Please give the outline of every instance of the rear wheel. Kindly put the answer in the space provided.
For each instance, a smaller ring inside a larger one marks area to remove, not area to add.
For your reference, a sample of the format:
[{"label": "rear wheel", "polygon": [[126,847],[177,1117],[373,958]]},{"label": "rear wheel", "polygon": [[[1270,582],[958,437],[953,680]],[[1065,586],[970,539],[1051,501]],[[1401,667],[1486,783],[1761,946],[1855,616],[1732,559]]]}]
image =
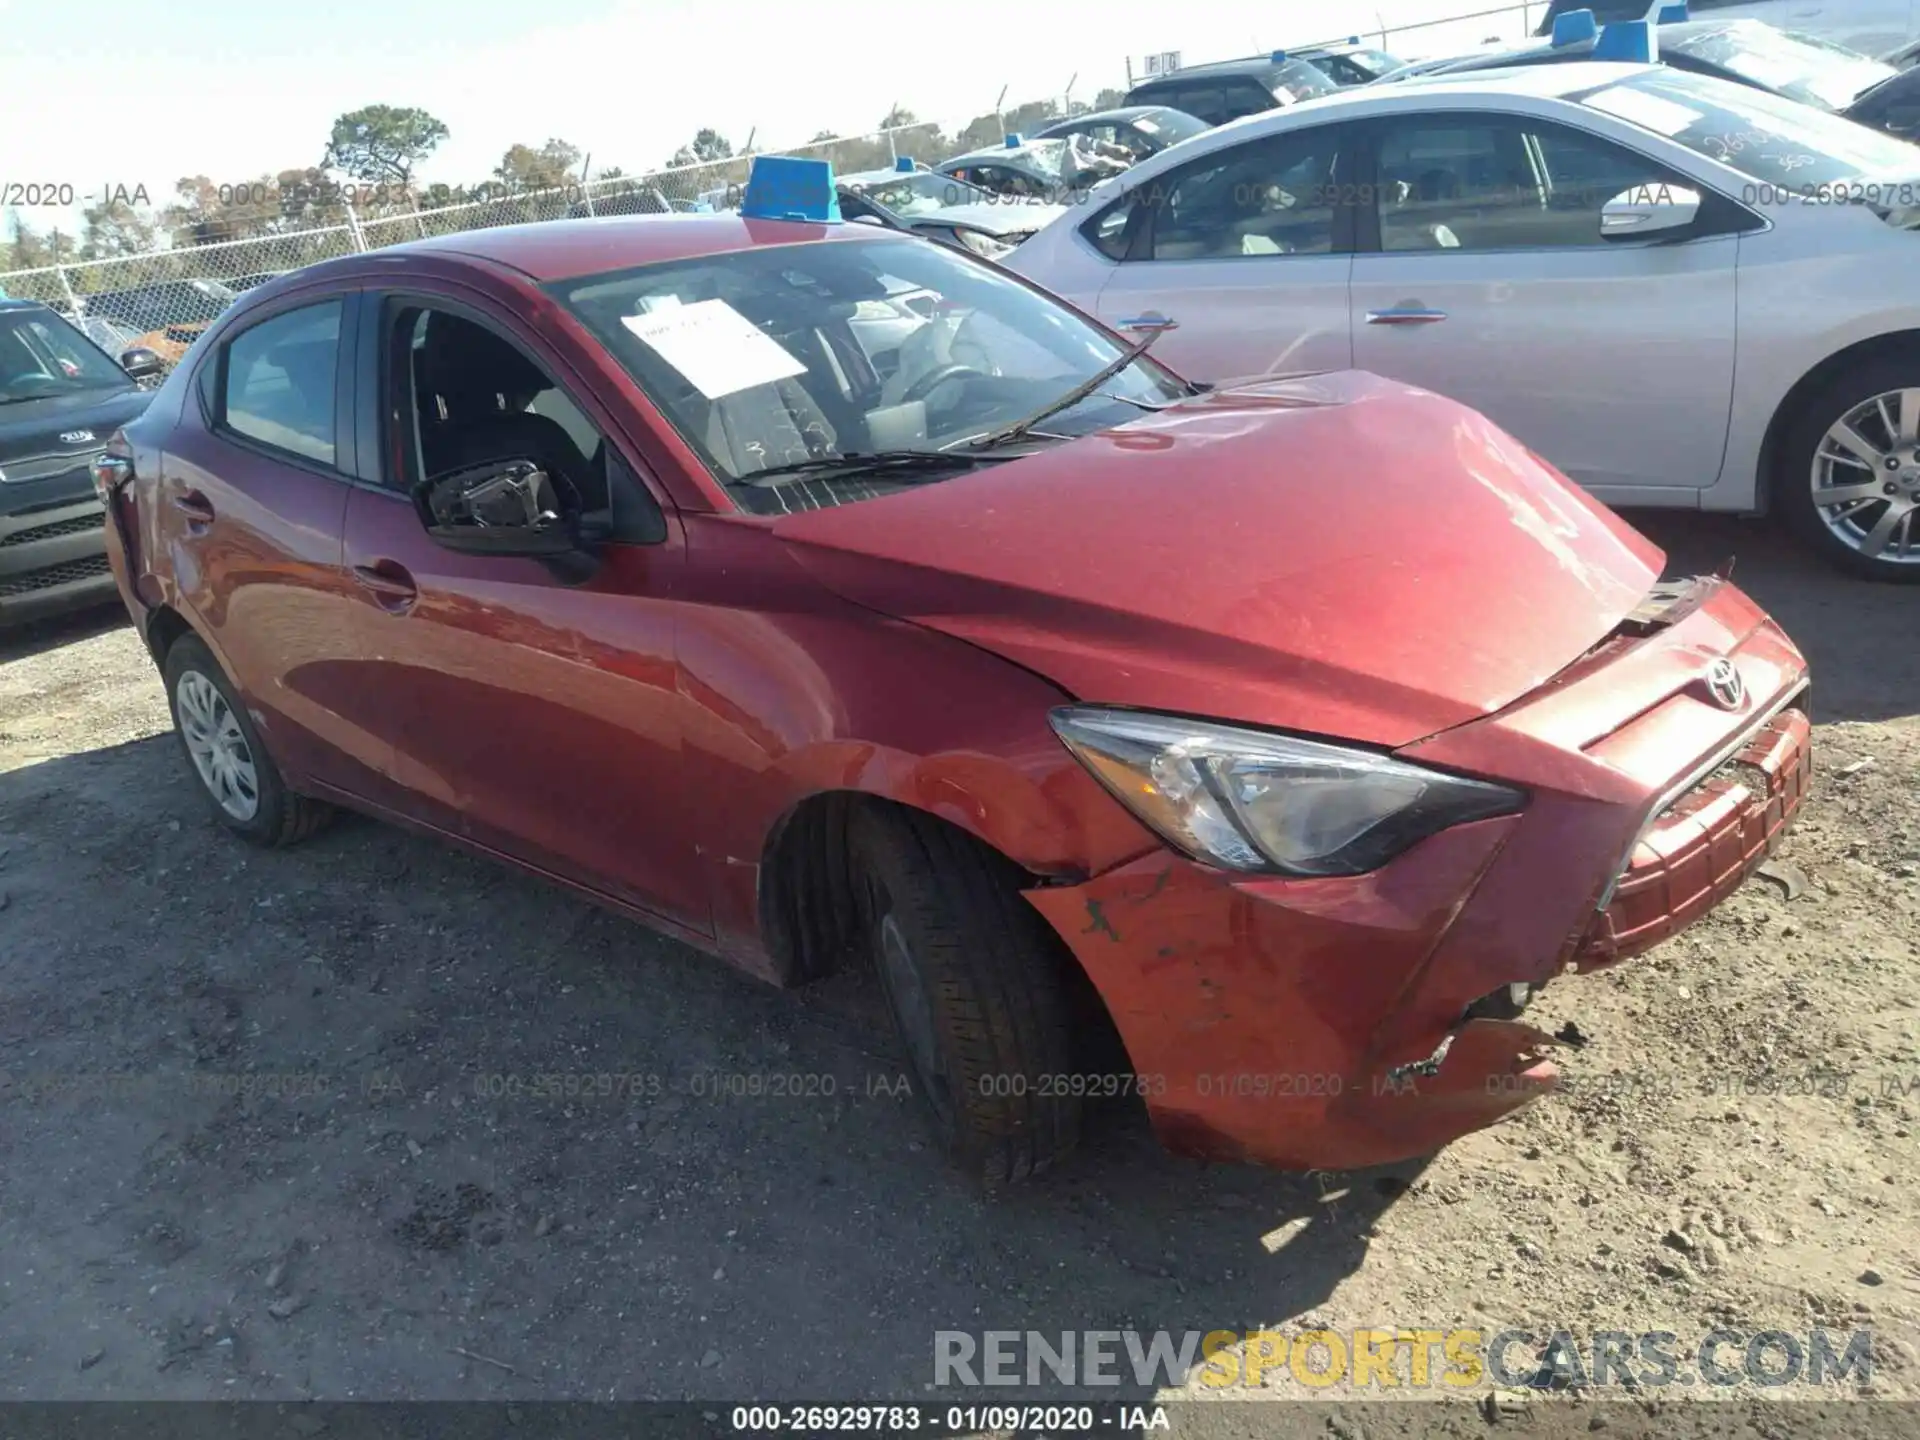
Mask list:
[{"label": "rear wheel", "polygon": [[1811,396],[1788,431],[1775,481],[1775,495],[1784,521],[1804,540],[1839,566],[1868,579],[1920,583],[1920,358],[1887,357],[1851,367]]},{"label": "rear wheel", "polygon": [[958,1164],[989,1184],[1019,1181],[1042,1171],[1076,1143],[1080,1129],[1081,1100],[1072,1093],[1073,1044],[1066,970],[1073,963],[1045,922],[1020,895],[1021,874],[1014,866],[937,820],[905,810],[876,808],[855,815],[851,832],[867,946],[893,1017],[916,1090],[937,1139]]},{"label": "rear wheel", "polygon": [[179,637],[167,651],[163,672],[175,726],[190,772],[222,825],[263,847],[286,845],[306,838],[321,828],[331,816],[331,807],[288,791],[228,677],[203,642],[193,634]]}]

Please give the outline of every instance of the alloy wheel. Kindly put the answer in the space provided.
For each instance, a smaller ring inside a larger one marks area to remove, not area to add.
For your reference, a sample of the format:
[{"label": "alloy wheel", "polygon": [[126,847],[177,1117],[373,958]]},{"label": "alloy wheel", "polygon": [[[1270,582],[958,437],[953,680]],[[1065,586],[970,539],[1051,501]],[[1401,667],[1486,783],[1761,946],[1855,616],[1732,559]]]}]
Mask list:
[{"label": "alloy wheel", "polygon": [[1882,563],[1920,566],[1920,387],[1883,392],[1855,406],[1828,428],[1815,450],[1810,476],[1811,498],[1822,521],[1834,536],[1859,554]]},{"label": "alloy wheel", "polygon": [[182,737],[196,771],[210,794],[225,813],[241,822],[251,821],[259,808],[259,783],[252,753],[236,715],[219,689],[201,672],[189,669],[181,674],[175,689],[176,710]]}]

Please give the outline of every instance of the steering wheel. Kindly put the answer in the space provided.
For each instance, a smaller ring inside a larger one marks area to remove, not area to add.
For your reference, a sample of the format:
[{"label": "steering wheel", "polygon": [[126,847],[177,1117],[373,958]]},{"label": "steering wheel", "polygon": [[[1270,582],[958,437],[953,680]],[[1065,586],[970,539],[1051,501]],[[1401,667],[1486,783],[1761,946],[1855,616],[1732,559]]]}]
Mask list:
[{"label": "steering wheel", "polygon": [[934,389],[950,380],[964,376],[986,378],[982,371],[970,365],[949,362],[927,372],[911,383],[896,402],[901,404],[926,400]]}]

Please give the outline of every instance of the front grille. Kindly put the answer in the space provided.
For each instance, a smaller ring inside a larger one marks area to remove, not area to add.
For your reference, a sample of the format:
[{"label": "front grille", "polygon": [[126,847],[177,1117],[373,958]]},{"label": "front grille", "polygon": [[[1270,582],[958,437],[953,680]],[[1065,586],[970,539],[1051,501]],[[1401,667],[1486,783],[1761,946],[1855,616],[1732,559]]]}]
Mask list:
[{"label": "front grille", "polygon": [[103,528],[105,514],[96,512],[21,530],[0,537],[0,548],[30,544],[65,536]]},{"label": "front grille", "polygon": [[1640,839],[1605,908],[1595,917],[1572,957],[1582,969],[1596,968],[1640,954],[1683,930],[1736,890],[1765,859],[1804,801],[1811,774],[1811,722],[1805,710],[1789,706],[1764,725],[1743,748],[1662,811]]},{"label": "front grille", "polygon": [[84,558],[0,578],[0,598],[14,597],[110,574],[109,561],[105,555]]}]

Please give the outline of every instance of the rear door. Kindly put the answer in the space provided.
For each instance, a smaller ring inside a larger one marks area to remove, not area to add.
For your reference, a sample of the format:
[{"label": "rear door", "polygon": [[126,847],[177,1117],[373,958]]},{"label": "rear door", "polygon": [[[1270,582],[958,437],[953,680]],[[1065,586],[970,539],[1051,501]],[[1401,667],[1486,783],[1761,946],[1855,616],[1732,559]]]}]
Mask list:
[{"label": "rear door", "polygon": [[356,311],[353,291],[288,294],[227,332],[198,365],[183,418],[165,442],[164,467],[155,487],[153,526],[177,595],[259,718],[276,761],[296,784],[311,779],[357,796],[377,796],[387,756],[364,723],[364,710],[378,698],[355,693],[347,619],[358,602],[341,567],[342,526],[355,458],[352,386],[342,355],[352,343]]},{"label": "rear door", "polygon": [[1347,291],[1352,262],[1352,207],[1342,185],[1347,127],[1329,125],[1261,138],[1209,153],[1136,189],[1128,205],[1141,213],[1102,217],[1104,223],[1124,226],[1124,259],[1098,295],[1097,312],[1109,325],[1136,335],[1159,333],[1153,353],[1178,371],[1202,382],[1272,373],[1291,374],[1347,368],[1352,360]]},{"label": "rear door", "polygon": [[1355,366],[1433,390],[1478,409],[1582,485],[1651,499],[1713,484],[1722,466],[1734,377],[1737,236],[1728,229],[1670,242],[1603,240],[1599,212],[1609,198],[1637,187],[1684,183],[1651,160],[1601,137],[1533,117],[1485,112],[1433,113],[1383,119],[1370,128],[1369,230],[1351,270],[1353,358]]}]

